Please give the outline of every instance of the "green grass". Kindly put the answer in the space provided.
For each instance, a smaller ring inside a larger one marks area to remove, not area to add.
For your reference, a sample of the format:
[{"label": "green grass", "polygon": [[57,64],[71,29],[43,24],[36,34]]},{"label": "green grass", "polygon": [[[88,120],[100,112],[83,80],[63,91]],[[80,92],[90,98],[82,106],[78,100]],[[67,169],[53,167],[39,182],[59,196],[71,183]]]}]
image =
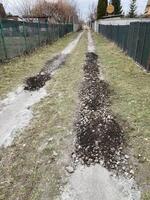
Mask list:
[{"label": "green grass", "polygon": [[56,42],[51,45],[48,45],[44,47],[42,47],[38,49],[34,52],[27,56],[23,56],[13,59],[8,63],[0,65],[0,98],[2,98],[10,91],[15,88],[19,85],[23,83],[26,77],[31,76],[35,74],[40,71],[40,70],[44,65],[46,61],[50,59],[55,55],[65,48],[67,44],[73,40],[77,35],[77,33],[72,33],[60,39]]},{"label": "green grass", "polygon": [[[111,106],[113,111],[116,115],[124,127],[126,131],[130,148],[130,152],[133,162],[136,173],[135,175],[138,183],[142,189],[144,195],[143,199],[150,199],[148,192],[150,185],[150,135],[150,74],[143,71],[137,65],[133,60],[124,54],[120,48],[119,48],[113,43],[109,41],[100,35],[94,33],[94,36],[96,43],[97,52],[99,56],[99,60],[102,66],[103,72],[106,79],[109,83],[112,90],[111,100],[112,104]],[[138,157],[140,153],[142,157]]]},{"label": "green grass", "polygon": [[[54,76],[48,83],[47,87],[48,97],[47,97],[34,107],[34,119],[29,126],[15,141],[15,145],[5,150],[1,150],[0,154],[2,166],[0,169],[0,199],[7,200],[16,200],[16,198],[23,200],[37,200],[46,199],[55,200],[59,190],[58,191],[59,186],[65,184],[65,178],[61,179],[65,173],[65,166],[70,164],[70,153],[72,153],[73,140],[74,136],[72,134],[73,121],[78,103],[78,90],[83,76],[82,65],[84,62],[84,58],[87,45],[87,38],[83,36],[77,47],[68,58],[64,66],[59,69]],[[53,151],[56,151],[58,155],[54,158]],[[53,136],[53,141],[49,142],[47,140]]]}]

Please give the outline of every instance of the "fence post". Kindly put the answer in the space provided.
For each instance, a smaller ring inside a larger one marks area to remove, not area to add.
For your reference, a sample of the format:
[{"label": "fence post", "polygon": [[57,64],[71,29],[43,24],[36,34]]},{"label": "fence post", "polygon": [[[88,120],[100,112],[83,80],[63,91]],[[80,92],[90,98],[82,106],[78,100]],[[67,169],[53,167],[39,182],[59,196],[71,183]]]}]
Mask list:
[{"label": "fence post", "polygon": [[3,30],[3,28],[1,20],[0,21],[0,33],[2,40],[3,47],[6,60],[8,58],[7,53],[7,51],[5,41]]},{"label": "fence post", "polygon": [[27,53],[27,40],[26,33],[25,22],[23,22],[23,33],[25,41],[25,49]]},{"label": "fence post", "polygon": [[40,22],[38,18],[38,35],[39,45],[40,47]]},{"label": "fence post", "polygon": [[52,35],[52,40],[54,43],[55,39],[55,26],[56,25],[52,24],[52,33],[53,37]]},{"label": "fence post", "polygon": [[146,39],[146,37],[147,25],[144,30],[145,30],[143,34],[143,39],[144,37],[143,44],[141,50],[140,64],[142,64],[142,62],[144,50]]},{"label": "fence post", "polygon": [[49,33],[49,24],[50,23],[46,22],[47,34],[47,42],[51,41],[50,40]]}]

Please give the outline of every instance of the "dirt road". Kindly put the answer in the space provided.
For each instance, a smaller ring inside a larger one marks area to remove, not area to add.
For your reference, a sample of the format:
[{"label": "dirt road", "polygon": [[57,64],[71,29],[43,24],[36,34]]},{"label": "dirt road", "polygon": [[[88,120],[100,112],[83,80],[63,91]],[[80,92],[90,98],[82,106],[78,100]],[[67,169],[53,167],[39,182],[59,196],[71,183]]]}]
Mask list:
[{"label": "dirt road", "polygon": [[123,132],[120,127],[115,118],[109,109],[109,100],[108,98],[109,94],[108,85],[104,80],[100,80],[100,76],[101,72],[99,71],[100,67],[97,63],[97,56],[95,53],[95,47],[90,32],[88,32],[88,52],[86,56],[86,62],[84,66],[84,79],[82,83],[81,90],[79,93],[80,101],[80,109],[75,125],[75,130],[77,137],[73,157],[75,164],[73,167],[75,170],[62,194],[62,200],[85,200],[83,199],[92,200],[110,200],[110,196],[112,200],[140,200],[140,192],[137,188],[133,178],[132,169],[129,169],[129,164],[127,158],[128,156],[123,152],[124,142]]},{"label": "dirt road", "polygon": [[7,200],[86,200],[137,200],[141,199],[141,193],[134,178],[134,169],[130,163],[129,156],[126,150],[126,141],[123,128],[118,121],[110,107],[111,102],[109,98],[111,91],[108,83],[105,79],[105,75],[102,72],[102,66],[98,62],[97,48],[94,42],[90,31],[79,34],[69,42],[61,52],[54,55],[53,58],[45,60],[45,64],[33,76],[26,78],[25,86],[23,85],[13,92],[9,93],[8,97],[1,101],[0,106],[0,165],[0,199]]}]

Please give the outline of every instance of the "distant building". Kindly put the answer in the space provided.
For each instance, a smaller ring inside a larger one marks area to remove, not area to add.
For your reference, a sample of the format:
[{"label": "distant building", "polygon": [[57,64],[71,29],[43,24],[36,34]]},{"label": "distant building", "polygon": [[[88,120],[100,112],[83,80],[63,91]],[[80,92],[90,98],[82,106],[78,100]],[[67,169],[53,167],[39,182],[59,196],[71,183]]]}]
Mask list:
[{"label": "distant building", "polygon": [[4,4],[0,3],[0,18],[5,18],[7,16],[3,5]]},{"label": "distant building", "polygon": [[150,0],[148,0],[147,5],[145,11],[145,15],[146,17],[150,17]]},{"label": "distant building", "polygon": [[7,18],[8,20],[17,21],[22,21],[22,17],[21,19],[18,15],[8,15]]},{"label": "distant building", "polygon": [[28,16],[23,16],[23,19],[27,22],[32,22],[37,23],[38,22],[43,23],[47,22],[51,24],[54,23],[52,24],[57,23],[58,23],[55,19],[54,17],[48,16],[34,16],[26,15]]}]

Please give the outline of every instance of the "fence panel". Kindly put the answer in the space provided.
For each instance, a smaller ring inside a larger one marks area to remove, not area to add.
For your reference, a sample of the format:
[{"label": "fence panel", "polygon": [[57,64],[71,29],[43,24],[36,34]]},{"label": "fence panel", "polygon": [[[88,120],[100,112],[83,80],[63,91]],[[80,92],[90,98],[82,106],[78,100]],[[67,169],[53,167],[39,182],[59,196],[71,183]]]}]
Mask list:
[{"label": "fence panel", "polygon": [[7,58],[12,58],[23,53],[25,50],[25,41],[23,35],[23,23],[21,22],[17,22],[17,23],[14,21],[2,20],[2,30],[4,39],[3,48],[5,48],[7,52]]},{"label": "fence panel", "polygon": [[145,23],[145,27],[146,25],[145,30],[146,28],[145,34],[145,38],[143,48],[141,60],[141,65],[142,65],[148,70],[150,70],[150,25],[149,23]]},{"label": "fence panel", "polygon": [[1,62],[4,58],[5,60],[5,56],[6,58],[7,56],[5,45],[4,37],[3,32],[2,25],[0,22],[0,60]]},{"label": "fence panel", "polygon": [[0,61],[18,56],[24,53],[26,53],[32,51],[36,48],[46,43],[55,41],[59,38],[62,37],[66,34],[73,31],[73,25],[71,24],[49,24],[46,22],[37,22],[39,23],[25,22],[20,21],[6,20],[2,19],[0,22]]},{"label": "fence panel", "polygon": [[146,69],[149,71],[150,71],[150,22],[134,22],[129,25],[99,25],[99,32],[103,34],[104,36],[113,41],[121,48],[128,53],[129,56],[131,57]]},{"label": "fence panel", "polygon": [[146,27],[144,23],[141,23],[140,26],[139,35],[139,39],[137,47],[136,60],[137,62],[141,64],[142,60],[142,54],[145,47],[144,48],[145,37],[146,31]]}]

